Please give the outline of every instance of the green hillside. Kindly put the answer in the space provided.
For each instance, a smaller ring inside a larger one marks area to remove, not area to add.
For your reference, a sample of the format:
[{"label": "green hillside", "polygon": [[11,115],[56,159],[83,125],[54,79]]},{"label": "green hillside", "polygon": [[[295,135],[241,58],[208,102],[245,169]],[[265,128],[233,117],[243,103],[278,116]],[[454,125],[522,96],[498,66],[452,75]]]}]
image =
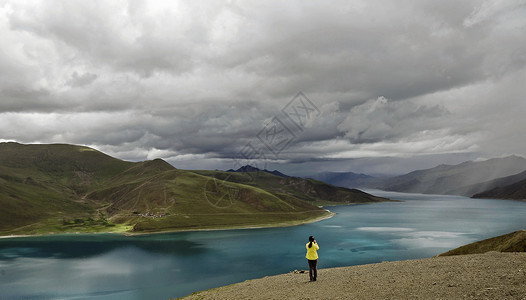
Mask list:
[{"label": "green hillside", "polygon": [[317,180],[294,177],[283,177],[275,176],[266,172],[255,172],[247,173],[231,172],[209,171],[193,171],[196,173],[217,178],[217,179],[249,185],[271,191],[275,194],[283,194],[290,195],[315,205],[329,205],[342,204],[365,203],[389,201],[389,199],[374,196],[356,189],[352,189],[341,187],[337,187]]},{"label": "green hillside", "polygon": [[87,147],[57,144],[49,145],[24,145],[16,143],[0,143],[0,205],[2,209],[0,213],[0,233],[15,231],[20,232],[31,231],[42,226],[46,228],[49,222],[60,224],[65,220],[77,220],[100,218],[96,208],[82,201],[83,195],[89,190],[102,185],[109,178],[116,175],[130,167],[133,163],[125,162],[111,157],[93,149]]},{"label": "green hillside", "polygon": [[526,252],[526,231],[522,230],[515,232],[484,240],[473,243],[466,245],[460,247],[439,255],[442,256],[460,255],[469,254],[476,254],[485,253],[490,251],[507,252]]},{"label": "green hillside", "polygon": [[247,174],[239,173],[232,176],[228,172],[179,170],[161,159],[142,162],[126,162],[87,147],[61,144],[43,145],[26,145],[15,143],[0,143],[0,234],[27,234],[59,232],[149,232],[173,230],[238,227],[295,224],[330,214],[316,205],[324,203],[357,203],[387,200],[358,191],[334,187],[318,181],[295,178],[284,178],[269,174],[253,180]]}]

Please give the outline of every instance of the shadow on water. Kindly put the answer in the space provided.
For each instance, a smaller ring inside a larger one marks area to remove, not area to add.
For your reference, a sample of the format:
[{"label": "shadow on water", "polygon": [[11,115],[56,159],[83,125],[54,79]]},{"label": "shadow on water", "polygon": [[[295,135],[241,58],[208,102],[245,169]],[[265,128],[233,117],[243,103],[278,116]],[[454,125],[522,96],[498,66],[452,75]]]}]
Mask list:
[{"label": "shadow on water", "polygon": [[205,253],[209,250],[200,243],[187,240],[179,234],[177,239],[171,238],[167,235],[128,236],[107,235],[64,235],[24,238],[16,238],[0,240],[0,260],[7,260],[14,259],[21,256],[36,258],[60,258],[64,259],[87,258],[99,255],[122,248],[136,248],[148,252],[168,255],[181,256],[188,256]]}]

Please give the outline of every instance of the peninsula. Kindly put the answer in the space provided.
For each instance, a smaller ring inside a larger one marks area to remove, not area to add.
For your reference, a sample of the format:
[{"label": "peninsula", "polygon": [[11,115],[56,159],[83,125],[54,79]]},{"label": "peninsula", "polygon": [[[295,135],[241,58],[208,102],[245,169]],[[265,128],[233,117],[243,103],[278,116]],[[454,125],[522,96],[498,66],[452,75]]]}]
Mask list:
[{"label": "peninsula", "polygon": [[22,144],[10,142],[0,144],[0,236],[84,232],[113,232],[131,234],[189,230],[243,228],[295,225],[330,217],[331,213],[319,206],[325,205],[379,202],[391,200],[374,196],[358,190],[333,186],[316,180],[281,176],[267,172],[236,172],[180,170],[161,159],[139,162],[124,161],[110,156],[89,147],[65,144]]}]

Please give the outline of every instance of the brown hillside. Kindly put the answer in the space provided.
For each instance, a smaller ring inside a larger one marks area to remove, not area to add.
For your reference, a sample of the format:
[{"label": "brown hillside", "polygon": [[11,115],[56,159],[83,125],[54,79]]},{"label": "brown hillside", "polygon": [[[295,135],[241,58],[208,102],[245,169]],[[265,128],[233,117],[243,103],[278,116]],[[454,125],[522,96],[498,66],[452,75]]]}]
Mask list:
[{"label": "brown hillside", "polygon": [[442,256],[446,256],[457,255],[472,254],[485,253],[490,251],[507,252],[526,252],[526,230],[522,230],[511,233],[480,241],[466,245],[460,247],[449,251],[439,255]]}]

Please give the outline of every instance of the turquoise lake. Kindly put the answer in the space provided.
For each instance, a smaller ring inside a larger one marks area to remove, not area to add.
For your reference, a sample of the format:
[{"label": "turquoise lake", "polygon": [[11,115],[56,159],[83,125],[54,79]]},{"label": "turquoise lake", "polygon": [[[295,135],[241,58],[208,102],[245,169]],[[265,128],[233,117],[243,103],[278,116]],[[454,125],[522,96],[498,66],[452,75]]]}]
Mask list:
[{"label": "turquoise lake", "polygon": [[81,235],[56,235],[40,237],[0,239],[0,299],[165,299],[183,296],[193,292],[255,278],[309,268],[305,259],[305,244],[309,235],[314,235],[319,243],[319,268],[346,266],[396,260],[430,257],[464,244],[525,228],[526,202],[472,199],[463,197],[395,193],[369,191],[374,194],[404,201],[384,203],[327,207],[336,214],[333,218],[314,223],[294,227],[236,230],[188,232],[127,237],[113,234]]}]

